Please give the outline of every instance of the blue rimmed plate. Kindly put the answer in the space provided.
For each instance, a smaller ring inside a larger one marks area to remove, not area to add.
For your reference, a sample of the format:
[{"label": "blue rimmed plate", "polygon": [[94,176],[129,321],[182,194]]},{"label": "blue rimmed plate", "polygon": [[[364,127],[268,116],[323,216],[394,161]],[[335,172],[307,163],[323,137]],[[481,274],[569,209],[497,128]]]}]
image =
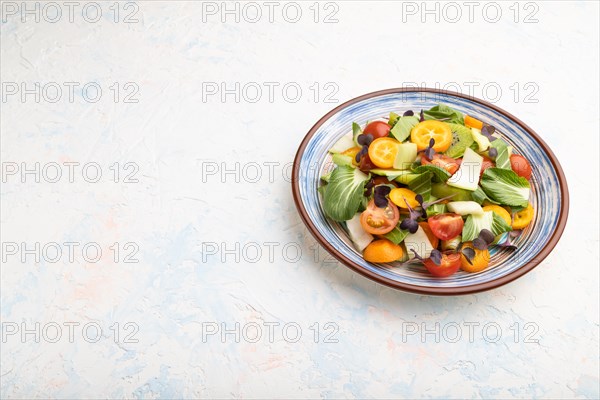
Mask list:
[{"label": "blue rimmed plate", "polygon": [[[555,156],[544,141],[530,128],[517,118],[496,106],[475,98],[452,92],[423,88],[419,89],[390,89],[364,95],[342,104],[320,119],[310,130],[300,145],[294,163],[292,186],[295,202],[301,216],[310,231],[320,244],[338,260],[355,271],[378,282],[398,289],[422,294],[449,295],[467,294],[491,289],[507,283],[523,275],[535,267],[551,252],[563,232],[567,219],[569,203],[567,183],[561,167]],[[479,273],[468,273],[460,271],[448,278],[434,278],[420,265],[375,264],[365,261],[360,253],[356,251],[343,227],[325,216],[318,190],[321,175],[332,167],[328,151],[337,140],[351,130],[352,121],[363,125],[366,121],[386,117],[392,110],[402,115],[402,111],[428,109],[442,102],[462,112],[492,125],[507,143],[514,148],[515,153],[525,156],[532,165],[531,191],[530,200],[535,210],[534,220],[515,241],[516,250],[494,248],[491,252],[490,267]]]}]

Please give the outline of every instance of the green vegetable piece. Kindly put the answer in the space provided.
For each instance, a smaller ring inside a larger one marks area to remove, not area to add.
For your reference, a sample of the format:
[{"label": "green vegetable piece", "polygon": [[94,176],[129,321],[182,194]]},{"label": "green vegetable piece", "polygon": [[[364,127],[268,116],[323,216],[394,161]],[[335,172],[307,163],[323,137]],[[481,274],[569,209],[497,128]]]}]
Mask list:
[{"label": "green vegetable piece", "polygon": [[413,168],[413,172],[419,174],[426,172],[431,172],[433,177],[433,182],[445,182],[452,176],[449,172],[442,168],[435,165],[427,164],[429,165],[424,165],[418,166]]},{"label": "green vegetable piece", "polygon": [[406,116],[404,117],[400,117],[396,123],[390,131],[390,135],[397,139],[400,142],[402,142],[408,138],[413,127],[419,123],[419,118],[415,116]]},{"label": "green vegetable piece", "polygon": [[427,121],[432,119],[437,120],[443,120],[444,122],[453,123],[457,124],[464,125],[464,116],[460,111],[455,110],[448,106],[443,104],[438,105],[433,107],[429,110],[424,111],[424,116]]},{"label": "green vegetable piece", "polygon": [[363,132],[359,124],[353,122],[352,126],[353,132],[353,141],[356,146],[360,146],[362,147],[358,142],[358,136],[363,133]]},{"label": "green vegetable piece", "polygon": [[495,158],[495,163],[497,168],[499,168],[511,170],[510,156],[508,147],[507,143],[500,139],[493,140],[490,145],[490,148],[494,148],[497,150],[497,154]]},{"label": "green vegetable piece", "polygon": [[409,231],[407,230],[400,229],[399,225],[397,225],[393,230],[383,236],[387,239],[391,241],[395,244],[400,244],[406,237],[409,233]]},{"label": "green vegetable piece", "polygon": [[358,169],[347,166],[339,166],[332,172],[329,183],[324,191],[323,200],[323,206],[325,214],[330,218],[336,221],[345,221],[351,219],[356,213],[362,202],[365,185],[369,178],[369,176],[365,174]]},{"label": "green vegetable piece", "polygon": [[526,207],[529,201],[530,189],[530,184],[526,179],[517,175],[514,171],[500,168],[487,168],[483,174],[481,181],[481,186],[487,195],[493,200],[505,205]]},{"label": "green vegetable piece", "polygon": [[433,174],[428,171],[418,175],[408,183],[408,187],[414,192],[422,195],[424,201],[429,201],[431,194],[431,186],[432,188],[431,182]]}]

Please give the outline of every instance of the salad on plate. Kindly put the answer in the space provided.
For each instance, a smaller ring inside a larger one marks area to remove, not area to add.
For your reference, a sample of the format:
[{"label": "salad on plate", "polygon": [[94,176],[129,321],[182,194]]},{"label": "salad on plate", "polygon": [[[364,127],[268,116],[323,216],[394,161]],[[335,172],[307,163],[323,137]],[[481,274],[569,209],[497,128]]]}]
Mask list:
[{"label": "salad on plate", "polygon": [[339,139],[329,151],[335,167],[321,178],[322,205],[326,216],[335,221],[343,222],[351,240],[366,261],[374,263],[419,262],[435,277],[448,277],[460,269],[470,273],[481,272],[489,266],[491,246],[515,248],[513,242],[534,218],[534,210],[529,201],[532,167],[526,158],[513,152],[513,148],[495,132],[494,126],[462,113],[444,104],[440,104],[428,110],[422,110],[416,115],[411,109],[401,114],[391,112],[388,118],[367,122],[364,127],[353,122],[352,132]]}]

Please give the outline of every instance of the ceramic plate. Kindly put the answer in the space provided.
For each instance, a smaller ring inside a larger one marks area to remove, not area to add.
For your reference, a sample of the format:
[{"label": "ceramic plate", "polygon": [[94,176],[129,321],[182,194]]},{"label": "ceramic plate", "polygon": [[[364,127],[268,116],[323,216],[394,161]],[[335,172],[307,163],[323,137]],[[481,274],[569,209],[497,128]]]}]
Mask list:
[{"label": "ceramic plate", "polygon": [[[539,264],[551,251],[558,241],[565,227],[569,203],[567,184],[561,167],[555,156],[544,141],[530,128],[517,118],[496,106],[472,97],[451,92],[431,89],[391,89],[364,95],[344,103],[327,114],[312,127],[299,147],[294,163],[292,186],[295,202],[302,219],[319,243],[340,262],[366,277],[394,288],[422,294],[449,295],[467,294],[491,289],[507,283],[525,274]],[[516,241],[517,250],[494,248],[491,252],[490,267],[479,273],[468,273],[460,271],[448,278],[434,278],[421,265],[377,264],[366,262],[354,248],[342,225],[325,217],[318,191],[320,176],[332,167],[328,150],[340,137],[351,131],[352,121],[363,125],[369,120],[385,117],[392,111],[402,114],[406,110],[418,111],[430,108],[440,102],[492,125],[507,143],[514,148],[515,153],[525,156],[533,166],[530,201],[536,211],[533,221]]]}]

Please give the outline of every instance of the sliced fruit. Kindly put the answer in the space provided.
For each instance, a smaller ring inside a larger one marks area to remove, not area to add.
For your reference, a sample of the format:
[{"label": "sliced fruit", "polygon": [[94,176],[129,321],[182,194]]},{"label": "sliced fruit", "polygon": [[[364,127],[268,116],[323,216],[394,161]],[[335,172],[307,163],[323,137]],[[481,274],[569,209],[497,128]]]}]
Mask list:
[{"label": "sliced fruit", "polygon": [[473,117],[466,115],[464,117],[464,122],[466,126],[480,130],[483,128],[483,122]]},{"label": "sliced fruit", "polygon": [[454,252],[443,252],[440,265],[435,264],[430,258],[424,261],[424,264],[427,269],[433,276],[440,277],[447,277],[453,274],[458,271],[461,266],[461,257],[460,253]]},{"label": "sliced fruit", "polygon": [[470,128],[464,126],[459,124],[451,124],[453,123],[449,124],[452,132],[452,141],[450,147],[446,150],[445,155],[454,158],[461,157],[464,153],[465,149],[471,145],[474,141],[472,133]]},{"label": "sliced fruit", "polygon": [[414,143],[408,143],[402,143],[398,145],[397,154],[393,164],[393,167],[396,169],[405,170],[410,169],[417,157],[417,145]]},{"label": "sliced fruit", "polygon": [[386,137],[382,137],[374,140],[369,147],[368,154],[371,161],[379,168],[392,168],[397,154],[399,142],[397,140]]},{"label": "sliced fruit", "polygon": [[512,228],[516,230],[523,229],[529,225],[533,218],[534,210],[530,202],[526,208],[513,214]]},{"label": "sliced fruit", "polygon": [[364,250],[363,257],[366,261],[376,263],[390,263],[401,259],[403,255],[403,248],[386,239],[379,239],[370,243]]},{"label": "sliced fruit", "polygon": [[413,234],[409,233],[404,241],[409,256],[413,257],[413,250],[422,258],[429,258],[432,250],[434,250],[434,248],[422,226],[420,225],[417,231]]},{"label": "sliced fruit", "polygon": [[406,170],[386,169],[375,168],[370,170],[371,173],[375,175],[384,176],[392,180],[393,180],[403,175],[411,174],[411,171]]},{"label": "sliced fruit", "polygon": [[361,213],[357,213],[354,217],[346,222],[346,224],[350,238],[354,244],[357,250],[361,252],[366,248],[368,244],[374,240],[374,237],[363,229],[360,221],[361,217]]},{"label": "sliced fruit", "polygon": [[462,231],[464,225],[464,221],[460,215],[451,213],[446,213],[444,214],[439,214],[428,218],[427,222],[433,234],[441,240],[446,241],[453,239],[458,236],[459,236]]},{"label": "sliced fruit", "polygon": [[482,208],[484,212],[485,211],[491,211],[497,214],[510,226],[512,221],[511,220],[511,216],[509,212],[504,208],[498,205],[490,204],[492,205],[486,205]]},{"label": "sliced fruit", "polygon": [[471,128],[472,136],[474,140],[478,147],[477,151],[482,152],[488,149],[490,145],[490,142],[488,138],[482,134],[480,130],[475,128]]},{"label": "sliced fruit", "polygon": [[432,187],[431,194],[437,198],[441,198],[445,197],[452,196],[450,201],[468,201],[472,200],[471,192],[466,190],[450,186],[446,183],[432,183]]},{"label": "sliced fruit", "polygon": [[408,209],[407,204],[413,208],[418,206],[419,204],[415,198],[417,194],[411,190],[407,188],[396,188],[391,191],[389,195],[390,200],[399,207],[406,209]]},{"label": "sliced fruit", "polygon": [[467,215],[471,214],[476,215],[480,215],[484,213],[484,209],[477,203],[473,201],[450,201],[447,205],[448,210],[460,215]]},{"label": "sliced fruit", "polygon": [[481,250],[474,248],[472,242],[468,242],[463,244],[463,248],[470,248],[474,250],[475,254],[473,258],[470,263],[464,254],[461,255],[461,267],[464,271],[473,273],[483,271],[489,264],[490,258],[490,254],[487,249]]},{"label": "sliced fruit", "polygon": [[341,153],[355,146],[355,144],[352,137],[352,134],[348,134],[343,136],[330,148],[329,152],[332,153]]},{"label": "sliced fruit", "polygon": [[365,129],[363,130],[363,134],[368,134],[372,135],[373,139],[375,139],[383,137],[388,136],[389,132],[391,128],[386,122],[382,121],[373,121],[366,125]]},{"label": "sliced fruit", "polygon": [[387,233],[394,229],[398,223],[399,219],[399,212],[397,207],[390,201],[388,201],[388,205],[384,208],[377,207],[374,200],[370,200],[365,211],[362,212],[360,220],[363,229],[367,232],[374,235],[382,235]]},{"label": "sliced fruit", "polygon": [[447,184],[456,187],[467,190],[473,191],[477,189],[478,185],[483,161],[483,157],[478,154],[470,148],[466,148],[464,155],[463,160],[459,169],[453,176],[448,179]]},{"label": "sliced fruit", "polygon": [[352,165],[357,166],[358,166],[358,162],[356,162],[356,155],[360,152],[361,148],[360,146],[355,146],[353,147],[348,149],[341,153],[342,155],[351,157],[352,161]]},{"label": "sliced fruit", "polygon": [[529,180],[531,178],[532,170],[531,166],[527,159],[520,155],[512,154],[510,157],[511,168],[516,174]]},{"label": "sliced fruit", "polygon": [[444,122],[433,120],[426,120],[416,125],[411,131],[410,141],[417,145],[418,150],[424,150],[429,146],[430,140],[432,137],[435,141],[433,148],[436,152],[444,152],[449,148],[452,142],[452,132],[449,125]]}]

